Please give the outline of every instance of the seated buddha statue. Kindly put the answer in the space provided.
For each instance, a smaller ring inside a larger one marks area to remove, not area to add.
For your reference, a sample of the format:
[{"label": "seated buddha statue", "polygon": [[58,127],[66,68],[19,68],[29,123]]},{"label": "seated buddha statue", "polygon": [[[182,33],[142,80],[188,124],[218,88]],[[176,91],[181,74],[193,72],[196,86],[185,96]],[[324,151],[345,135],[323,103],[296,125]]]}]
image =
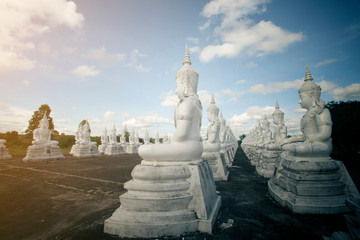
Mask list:
[{"label": "seated buddha statue", "polygon": [[116,131],[115,124],[114,126],[109,137],[109,143],[115,145],[117,144],[117,140]]},{"label": "seated buddha statue", "polygon": [[272,134],[270,130],[270,123],[267,119],[266,115],[264,115],[264,118],[262,122],[262,127],[263,131],[262,134],[263,144],[268,144],[270,143],[272,138]]},{"label": "seated buddha statue", "polygon": [[40,122],[38,128],[34,130],[33,135],[34,142],[33,140],[32,143],[34,145],[41,145],[58,144],[58,141],[51,141],[51,132],[52,132],[49,128],[49,122],[47,117],[46,112],[45,112],[43,117]]},{"label": "seated buddha statue", "polygon": [[200,133],[202,114],[202,108],[201,103],[197,94],[198,78],[198,73],[191,67],[191,63],[187,47],[186,50],[182,68],[176,73],[176,93],[179,99],[179,101],[176,107],[174,115],[174,119],[176,131],[172,136],[170,144],[160,144],[144,145],[140,146],[138,153],[144,160],[155,161],[183,161],[200,160],[203,150]]},{"label": "seated buddha statue", "polygon": [[281,143],[282,149],[289,151],[289,154],[298,156],[328,157],[332,150],[332,143],[331,139],[332,125],[331,116],[329,110],[323,106],[325,106],[325,102],[320,98],[321,90],[320,86],[313,82],[313,79],[306,65],[306,71],[305,82],[298,91],[300,100],[299,101],[300,106],[308,111],[302,116],[300,127],[302,134],[298,136],[294,136],[283,140]]},{"label": "seated buddha statue", "polygon": [[220,134],[220,123],[218,117],[219,112],[219,108],[215,105],[215,101],[213,95],[212,98],[211,103],[207,111],[207,115],[209,123],[206,136],[207,138],[203,143],[203,151],[206,152],[219,152],[221,147],[220,142],[219,136]]},{"label": "seated buddha statue", "polygon": [[144,144],[149,144],[150,143],[150,139],[149,134],[147,128],[145,133],[144,140]]},{"label": "seated buddha statue", "polygon": [[281,146],[280,144],[287,136],[287,128],[284,123],[284,112],[283,112],[279,109],[279,105],[277,100],[274,112],[272,113],[273,119],[273,123],[274,123],[276,127],[274,129],[274,135],[273,133],[274,139],[271,141],[273,142],[266,146],[268,150],[281,150]]},{"label": "seated buddha statue", "polygon": [[101,144],[103,145],[107,145],[108,143],[108,138],[106,126],[105,128],[102,135],[101,136]]}]

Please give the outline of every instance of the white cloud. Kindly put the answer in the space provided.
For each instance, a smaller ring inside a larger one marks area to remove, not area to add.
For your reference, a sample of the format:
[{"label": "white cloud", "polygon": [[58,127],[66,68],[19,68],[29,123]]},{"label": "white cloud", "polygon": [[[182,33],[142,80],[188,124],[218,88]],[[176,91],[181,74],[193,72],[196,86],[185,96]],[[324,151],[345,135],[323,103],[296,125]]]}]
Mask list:
[{"label": "white cloud", "polygon": [[286,127],[287,125],[287,129],[288,135],[296,135],[300,134],[300,125],[301,117],[286,117],[286,115],[284,120],[285,122]]},{"label": "white cloud", "polygon": [[246,68],[253,68],[258,66],[258,64],[254,62],[250,62],[244,66],[248,67]]},{"label": "white cloud", "polygon": [[94,66],[83,65],[76,67],[72,72],[73,74],[78,76],[81,77],[93,77],[99,74],[100,72],[96,70]]},{"label": "white cloud", "polygon": [[0,102],[0,120],[1,118],[0,132],[16,131],[21,132],[25,131],[26,130],[28,126],[28,122],[30,119],[33,113],[33,111],[28,110],[22,107],[5,103],[4,102]]},{"label": "white cloud", "polygon": [[255,121],[261,120],[264,118],[264,114],[266,114],[268,119],[270,119],[272,115],[270,115],[274,112],[275,108],[271,106],[262,107],[258,106],[250,106],[245,112],[238,115],[236,114],[232,117],[229,120],[230,123],[235,126],[241,127],[248,123]]},{"label": "white cloud", "polygon": [[96,61],[96,62],[105,66],[109,66],[114,64],[118,61],[122,61],[125,59],[126,55],[127,54],[112,54],[108,53],[105,47],[101,47],[99,48],[94,49],[90,50],[87,54],[87,57],[92,60]]},{"label": "white cloud", "polygon": [[177,95],[174,93],[172,92],[174,91],[169,91],[169,92],[165,94],[161,94],[163,95],[159,97],[162,99],[161,105],[165,107],[176,107],[179,100]]},{"label": "white cloud", "polygon": [[241,84],[246,82],[246,80],[239,80],[234,83],[236,84]]},{"label": "white cloud", "polygon": [[[210,105],[212,96],[213,95],[208,92],[209,91],[203,90],[198,90],[198,92],[199,98],[202,104],[202,105],[204,108]],[[216,98],[215,96],[215,101],[217,106],[219,106],[219,102],[220,103]]]},{"label": "white cloud", "polygon": [[298,108],[292,111],[295,113],[297,113],[304,114],[307,110],[302,108]]},{"label": "white cloud", "polygon": [[78,28],[82,27],[84,19],[83,15],[77,12],[76,5],[73,1],[59,0],[48,1],[46,0],[38,0],[16,1],[5,0],[0,3],[0,72],[20,70],[29,70],[35,68],[37,64],[37,60],[30,59],[25,55],[26,51],[33,50],[37,48],[42,52],[55,56],[57,53],[48,46],[41,46],[37,47],[35,43],[37,37],[47,32],[58,26],[66,26],[72,28]]},{"label": "white cloud", "polygon": [[338,59],[329,59],[325,60],[321,62],[315,64],[314,67],[316,68],[320,66],[329,64],[339,61]]},{"label": "white cloud", "polygon": [[157,125],[164,124],[168,124],[172,125],[173,123],[173,121],[169,119],[162,117],[155,113],[151,113],[151,114],[140,116],[138,116],[134,118],[132,118],[124,122],[128,128],[141,128],[156,127]]},{"label": "white cloud", "polygon": [[[256,1],[250,0],[213,0],[205,5],[201,13],[201,15],[207,18],[212,19],[220,16],[221,22],[219,26],[215,27],[214,34],[219,37],[220,43],[216,45],[209,45],[204,48],[200,54],[200,60],[207,63],[216,57],[234,57],[244,53],[250,56],[262,56],[271,53],[284,51],[289,45],[303,39],[303,33],[292,33],[283,29],[269,21],[261,21],[256,24],[248,18],[248,15],[255,14],[262,14],[266,9],[265,4],[271,1],[266,0],[260,0]],[[212,21],[208,21],[201,29],[209,27]]]},{"label": "white cloud", "polygon": [[30,81],[26,79],[21,82],[25,85],[29,85],[30,83]]},{"label": "white cloud", "polygon": [[293,81],[277,82],[269,83],[265,85],[263,84],[258,84],[251,87],[250,88],[248,91],[252,93],[261,94],[265,95],[273,93],[278,93],[286,90],[292,88],[298,89],[304,83],[304,79],[302,78],[303,79],[298,79]]},{"label": "white cloud", "polygon": [[238,102],[238,100],[242,95],[246,94],[246,91],[235,91],[231,89],[224,89],[220,91],[222,94],[232,96],[230,97],[233,97],[226,101],[228,102]]},{"label": "white cloud", "polygon": [[193,47],[189,48],[190,53],[196,53],[200,52],[200,48],[197,46],[195,47]]},{"label": "white cloud", "polygon": [[104,121],[105,122],[109,122],[113,121],[115,114],[115,112],[110,111],[106,111],[108,112],[105,112],[103,117]]},{"label": "white cloud", "polygon": [[188,37],[185,39],[187,42],[191,42],[195,44],[195,45],[199,44],[199,39],[197,38],[192,37]]},{"label": "white cloud", "polygon": [[335,101],[336,99],[337,101],[342,100],[359,100],[360,98],[360,83],[354,83],[344,88],[340,87],[333,89],[331,92]]},{"label": "white cloud", "polygon": [[145,68],[142,64],[138,63],[138,58],[140,57],[142,58],[146,56],[146,55],[139,52],[139,50],[135,49],[131,52],[130,56],[130,60],[129,62],[126,66],[134,69],[139,72],[148,72],[152,69],[150,68]]}]

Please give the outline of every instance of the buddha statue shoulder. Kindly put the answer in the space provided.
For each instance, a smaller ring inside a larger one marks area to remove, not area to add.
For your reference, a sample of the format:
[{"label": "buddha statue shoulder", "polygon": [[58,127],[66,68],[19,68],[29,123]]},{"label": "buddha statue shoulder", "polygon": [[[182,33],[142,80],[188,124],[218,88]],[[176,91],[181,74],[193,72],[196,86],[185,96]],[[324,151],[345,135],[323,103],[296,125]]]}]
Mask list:
[{"label": "buddha statue shoulder", "polygon": [[176,131],[172,136],[170,144],[161,144],[143,145],[139,147],[138,153],[144,160],[153,161],[185,161],[200,160],[203,150],[200,134],[201,121],[202,115],[202,106],[197,94],[198,78],[198,73],[191,67],[191,63],[187,47],[186,50],[182,68],[176,73],[176,93],[179,99],[179,100],[174,113],[174,119]]},{"label": "buddha statue shoulder", "polygon": [[321,90],[320,86],[313,82],[312,81],[313,79],[306,65],[306,70],[305,83],[299,88],[299,103],[301,107],[307,110],[301,120],[300,129],[303,135],[296,136],[286,139],[281,142],[283,149],[288,150],[292,155],[301,156],[328,157],[332,150],[332,143],[331,139],[332,125],[331,116],[329,110],[325,106],[325,102],[320,98]]}]

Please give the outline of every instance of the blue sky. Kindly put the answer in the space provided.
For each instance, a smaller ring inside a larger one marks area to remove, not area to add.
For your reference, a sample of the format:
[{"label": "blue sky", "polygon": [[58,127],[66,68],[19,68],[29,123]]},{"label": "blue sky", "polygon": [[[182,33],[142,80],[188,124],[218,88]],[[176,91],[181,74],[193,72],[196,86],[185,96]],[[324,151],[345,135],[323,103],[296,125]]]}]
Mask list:
[{"label": "blue sky", "polygon": [[0,0],[0,132],[25,130],[33,112],[43,104],[49,104],[56,130],[69,134],[75,133],[79,122],[85,119],[89,120],[93,135],[100,135],[105,127],[111,129],[114,124],[119,131],[126,124],[127,128],[138,130],[141,138],[146,128],[153,137],[158,130],[160,136],[174,132],[173,114],[177,98],[175,94],[175,74],[181,68],[186,44],[189,48],[193,68],[200,74],[198,92],[203,105],[203,135],[207,127],[206,111],[213,93],[217,104],[236,135],[247,133],[252,126],[266,114],[270,120],[277,98],[281,109],[285,112],[285,120],[291,134],[299,132],[299,121],[304,112],[299,109],[297,90],[304,80],[306,63],[314,79],[323,88],[322,97],[325,101],[360,100],[360,2],[356,0],[341,1],[229,0],[199,1],[137,0],[128,1],[116,0],[97,1],[89,0],[34,0],[22,1]]}]

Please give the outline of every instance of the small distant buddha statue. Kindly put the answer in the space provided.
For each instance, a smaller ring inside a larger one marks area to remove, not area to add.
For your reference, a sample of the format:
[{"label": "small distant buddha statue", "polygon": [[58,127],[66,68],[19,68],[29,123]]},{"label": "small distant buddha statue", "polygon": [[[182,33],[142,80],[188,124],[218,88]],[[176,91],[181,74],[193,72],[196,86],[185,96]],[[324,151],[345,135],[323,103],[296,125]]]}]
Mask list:
[{"label": "small distant buddha statue", "polygon": [[329,156],[332,150],[332,139],[331,141],[332,123],[331,116],[329,110],[325,106],[325,102],[320,98],[321,90],[320,86],[313,82],[313,79],[309,71],[307,65],[306,68],[305,82],[298,91],[300,99],[299,103],[301,107],[307,110],[301,120],[300,128],[303,135],[300,135],[285,139],[281,142],[282,148],[289,151],[289,154],[297,156]]},{"label": "small distant buddha statue", "polygon": [[126,139],[125,135],[126,133],[124,128],[123,131],[120,137],[120,143],[122,144],[126,144]]},{"label": "small distant buddha statue", "polygon": [[58,144],[58,141],[51,141],[51,132],[52,132],[49,128],[49,123],[48,118],[45,112],[43,117],[40,122],[38,128],[34,130],[33,135],[34,142],[33,140],[32,143],[34,145],[43,145],[54,144]]},{"label": "small distant buddha statue", "polygon": [[211,103],[207,111],[208,115],[207,113],[208,121],[210,122],[207,129],[207,135],[206,133],[207,138],[203,143],[203,151],[206,152],[219,152],[221,147],[220,142],[219,136],[220,132],[220,123],[218,118],[219,110],[219,109],[215,104],[214,96],[212,96]]},{"label": "small distant buddha statue", "polygon": [[169,143],[169,139],[167,134],[167,132],[163,138],[163,143],[165,144]]},{"label": "small distant buddha statue", "polygon": [[264,118],[262,122],[263,136],[263,144],[268,144],[270,143],[272,138],[272,134],[270,130],[270,123],[267,119],[266,115],[264,115]]},{"label": "small distant buddha statue", "polygon": [[157,132],[155,139],[155,144],[160,144],[159,133]]},{"label": "small distant buddha statue", "polygon": [[149,144],[150,143],[150,139],[149,134],[147,128],[145,133],[144,140],[144,144]]},{"label": "small distant buddha statue", "polygon": [[200,133],[202,114],[202,108],[201,103],[197,94],[198,80],[198,73],[191,67],[191,63],[187,47],[183,63],[183,67],[176,73],[176,94],[178,95],[179,101],[175,110],[174,117],[176,132],[172,135],[171,144],[161,145],[162,144],[142,145],[139,149],[139,154],[143,159],[159,161],[163,160],[172,161],[183,161],[200,160],[203,150]]},{"label": "small distant buddha statue", "polygon": [[277,100],[274,112],[272,113],[273,119],[273,123],[277,126],[274,128],[274,132],[273,134],[274,138],[271,143],[267,146],[267,149],[272,150],[281,150],[281,148],[280,143],[287,138],[287,127],[285,126],[284,119],[284,112],[280,110],[279,105]]},{"label": "small distant buddha statue", "polygon": [[101,144],[103,145],[107,145],[109,141],[108,140],[107,130],[106,127],[105,128],[102,135],[101,136]]},{"label": "small distant buddha statue", "polygon": [[111,144],[116,145],[117,143],[117,138],[115,125],[114,125],[110,135],[109,138],[110,145]]},{"label": "small distant buddha statue", "polygon": [[130,144],[134,144],[135,142],[135,132],[133,128],[132,131],[130,133],[129,138],[129,142]]},{"label": "small distant buddha statue", "polygon": [[223,117],[223,115],[221,111],[220,113],[220,121],[219,119],[220,125],[220,136],[219,134],[220,141],[222,144],[225,143],[226,135],[226,121]]}]

